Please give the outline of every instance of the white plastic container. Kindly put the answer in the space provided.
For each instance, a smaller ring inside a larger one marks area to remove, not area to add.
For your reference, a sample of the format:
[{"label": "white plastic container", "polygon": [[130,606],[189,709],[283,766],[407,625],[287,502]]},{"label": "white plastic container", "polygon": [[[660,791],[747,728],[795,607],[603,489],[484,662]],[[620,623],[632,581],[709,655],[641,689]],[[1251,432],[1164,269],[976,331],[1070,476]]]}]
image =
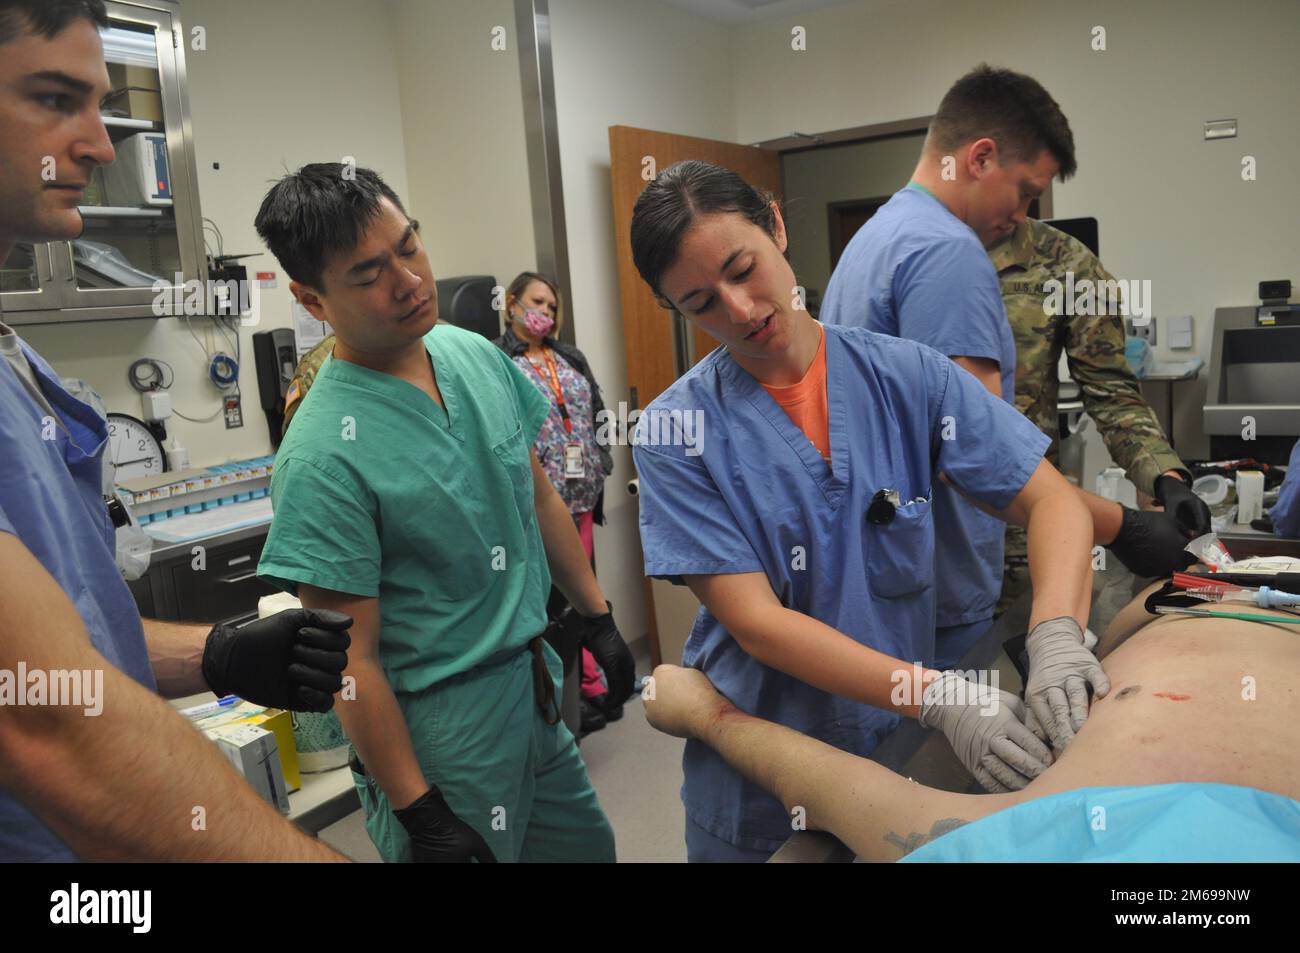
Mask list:
[{"label": "white plastic container", "polygon": [[1136,486],[1128,480],[1123,469],[1116,466],[1111,466],[1099,473],[1096,479],[1096,494],[1106,499],[1112,500],[1132,508],[1136,508]]},{"label": "white plastic container", "polygon": [[183,470],[189,468],[189,460],[187,448],[180,444],[179,440],[174,438],[172,441],[172,446],[166,450],[166,454],[169,470],[174,471]]}]

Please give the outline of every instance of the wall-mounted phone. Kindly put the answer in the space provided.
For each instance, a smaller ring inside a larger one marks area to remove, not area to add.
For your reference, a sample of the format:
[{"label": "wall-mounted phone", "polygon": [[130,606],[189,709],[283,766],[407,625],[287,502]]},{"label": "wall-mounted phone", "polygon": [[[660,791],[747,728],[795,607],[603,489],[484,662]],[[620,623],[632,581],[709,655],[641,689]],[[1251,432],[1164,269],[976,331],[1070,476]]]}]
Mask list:
[{"label": "wall-mounted phone", "polygon": [[297,362],[294,331],[287,328],[278,328],[269,331],[257,332],[252,335],[261,407],[266,411],[269,432],[273,446],[278,447],[280,443],[285,407],[284,397],[295,373]]}]

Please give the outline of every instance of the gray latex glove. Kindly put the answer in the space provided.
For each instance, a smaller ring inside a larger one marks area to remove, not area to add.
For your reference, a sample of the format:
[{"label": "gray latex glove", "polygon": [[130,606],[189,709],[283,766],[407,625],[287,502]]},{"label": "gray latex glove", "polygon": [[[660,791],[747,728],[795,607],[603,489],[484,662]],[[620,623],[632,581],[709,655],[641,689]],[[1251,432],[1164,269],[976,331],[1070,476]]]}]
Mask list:
[{"label": "gray latex glove", "polygon": [[920,724],[941,730],[962,762],[986,790],[994,792],[1016,791],[1043,772],[1053,759],[1051,752],[1023,723],[1025,709],[1020,699],[1009,693],[965,679],[958,672],[948,671],[925,688],[919,715]]},{"label": "gray latex glove", "polygon": [[1089,702],[1087,688],[1090,683],[1097,697],[1105,696],[1110,690],[1110,683],[1096,656],[1083,646],[1083,631],[1072,617],[1058,617],[1038,624],[1029,635],[1026,645],[1029,658],[1029,668],[1025,699],[1037,721],[1047,733],[1057,752],[1064,750],[1087,719]]},{"label": "gray latex glove", "polygon": [[1039,723],[1032,709],[1026,707],[1024,723],[1026,727],[1041,741],[1046,745],[1050,745],[1050,740],[1046,732]]}]

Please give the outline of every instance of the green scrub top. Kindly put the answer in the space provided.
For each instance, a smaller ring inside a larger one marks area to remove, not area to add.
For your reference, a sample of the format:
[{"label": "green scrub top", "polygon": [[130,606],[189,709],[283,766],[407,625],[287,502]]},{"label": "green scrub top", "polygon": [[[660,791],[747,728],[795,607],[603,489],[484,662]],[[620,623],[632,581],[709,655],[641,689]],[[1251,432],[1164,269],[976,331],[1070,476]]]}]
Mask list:
[{"label": "green scrub top", "polygon": [[424,337],[446,410],[411,383],[332,357],[323,364],[275,459],[271,490],[275,516],[258,567],[259,576],[296,595],[299,583],[366,597],[379,597],[381,617],[379,659],[395,692],[418,692],[453,676],[517,652],[545,629],[550,576],[534,509],[530,451],[551,406],[501,350],[482,336],[441,323]]}]

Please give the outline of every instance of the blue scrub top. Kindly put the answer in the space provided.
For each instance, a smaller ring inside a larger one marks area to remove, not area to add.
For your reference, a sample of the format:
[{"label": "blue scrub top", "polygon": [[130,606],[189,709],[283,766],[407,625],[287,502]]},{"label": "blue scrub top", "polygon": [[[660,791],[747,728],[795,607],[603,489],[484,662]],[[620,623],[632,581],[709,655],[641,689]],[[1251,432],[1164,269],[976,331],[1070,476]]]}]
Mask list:
[{"label": "blue scrub top", "polygon": [[[914,185],[898,191],[850,240],[828,284],[820,317],[827,324],[860,327],[921,342],[947,355],[985,358],[998,362],[1003,399],[1013,404],[1016,352],[995,268],[974,232],[929,193]],[[1005,525],[972,506],[946,486],[935,487],[934,517],[939,544],[936,565],[938,582],[937,624],[943,628],[990,619],[1001,590]]]},{"label": "blue scrub top", "polygon": [[[108,439],[107,424],[91,407],[69,394],[50,367],[24,342],[23,350],[42,390],[64,427],[46,418],[8,362],[0,359],[0,486],[0,531],[16,535],[63,589],[76,608],[96,649],[111,663],[152,691],[155,687],[138,609],[115,563],[115,534],[102,495],[102,458]],[[12,795],[0,789],[0,861],[76,861],[71,850]],[[87,729],[93,729],[93,718],[87,718]]]},{"label": "blue scrub top", "polygon": [[1289,458],[1287,474],[1281,487],[1279,497],[1269,514],[1274,526],[1275,535],[1288,538],[1300,538],[1300,440],[1298,440]]},{"label": "blue scrub top", "polygon": [[[640,482],[640,525],[647,575],[679,582],[681,575],[764,572],[780,602],[894,658],[929,663],[934,656],[934,531],[930,501],[940,471],[979,500],[999,509],[1009,504],[1035,469],[1049,441],[1036,427],[937,352],[909,341],[857,329],[825,327],[831,465],[756,380],[719,347],[655,400],[638,424],[634,454]],[[754,660],[702,606],[685,647],[683,664],[700,669],[740,708],[865,757],[901,718],[895,714],[822,691]],[[695,740],[686,742],[683,795],[688,817],[710,833],[740,847],[773,851],[791,834],[791,821],[778,801],[739,776],[715,752]],[[896,489],[903,503],[892,522],[872,526],[864,518],[873,496],[879,489]]]}]

